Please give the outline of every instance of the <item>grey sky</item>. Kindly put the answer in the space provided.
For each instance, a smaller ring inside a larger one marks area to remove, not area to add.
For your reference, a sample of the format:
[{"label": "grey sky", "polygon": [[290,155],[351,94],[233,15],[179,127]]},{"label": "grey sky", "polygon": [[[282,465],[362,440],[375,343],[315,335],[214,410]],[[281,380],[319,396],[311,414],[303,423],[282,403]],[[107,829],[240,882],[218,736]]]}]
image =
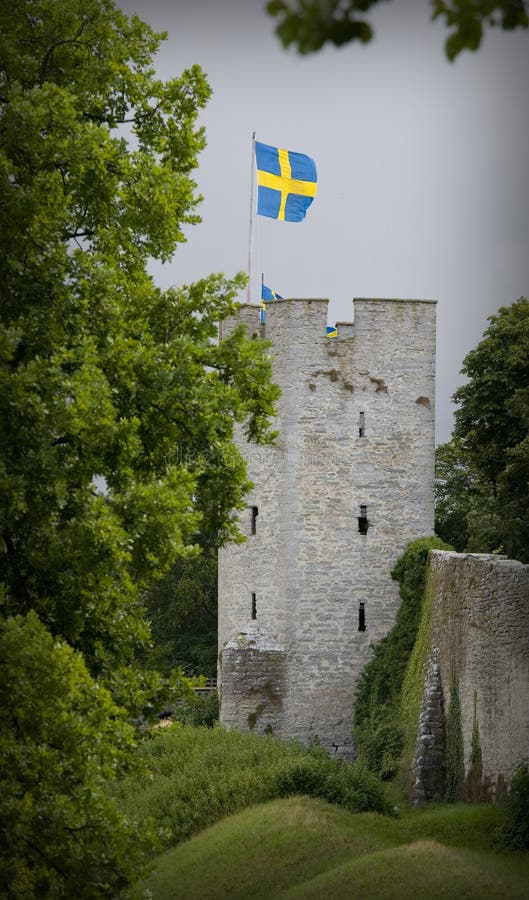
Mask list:
[{"label": "grey sky", "polygon": [[372,44],[329,48],[306,58],[281,48],[260,0],[117,0],[125,12],[136,12],[153,26],[170,32],[157,60],[160,77],[177,76],[188,64],[201,64],[215,93],[201,118],[209,141],[195,176],[204,199],[201,209],[202,224],[188,229],[188,243],[180,247],[170,265],[152,269],[160,286],[190,282],[216,270],[231,275],[247,266],[252,130],[260,141],[311,155],[318,166],[318,194],[303,223],[287,223],[255,217],[252,292],[258,300],[261,271],[268,285],[285,297],[330,297],[329,322],[351,319],[353,296],[413,297],[438,299],[437,441],[448,440],[452,425],[451,394],[463,381],[459,373],[464,355],[480,340],[490,314],[529,291],[529,33],[488,32],[478,54],[465,53],[450,65],[443,53],[445,30],[441,23],[431,24],[429,0],[394,0],[380,5],[370,17],[377,34]]}]

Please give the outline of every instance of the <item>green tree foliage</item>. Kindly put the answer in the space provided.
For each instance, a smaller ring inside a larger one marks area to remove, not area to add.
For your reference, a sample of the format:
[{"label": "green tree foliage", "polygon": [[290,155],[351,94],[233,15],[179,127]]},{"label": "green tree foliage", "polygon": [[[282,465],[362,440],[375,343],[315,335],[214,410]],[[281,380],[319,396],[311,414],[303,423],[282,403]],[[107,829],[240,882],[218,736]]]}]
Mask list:
[{"label": "green tree foliage", "polygon": [[472,463],[461,439],[454,437],[449,442],[438,446],[436,452],[435,511],[435,532],[440,538],[453,546],[458,552],[492,550],[499,548],[502,543],[502,534],[501,521],[497,511],[497,505],[491,484],[481,476]]},{"label": "green tree foliage", "polygon": [[527,29],[529,25],[529,17],[527,11],[527,3],[522,0],[447,0],[431,0],[433,19],[442,18],[449,29],[453,29],[447,38],[445,44],[446,55],[451,62],[463,50],[475,51],[479,49],[486,27],[500,27],[507,32],[520,28]]},{"label": "green tree foliage", "polygon": [[454,439],[447,443],[440,445],[436,448],[435,467],[435,533],[443,540],[448,541],[459,553],[466,548],[469,536],[467,516],[476,483],[475,473],[471,469],[467,458],[458,440]]},{"label": "green tree foliage", "polygon": [[[267,7],[269,14],[279,19],[276,31],[284,46],[294,45],[300,54],[306,54],[319,50],[324,44],[329,43],[340,46],[351,41],[370,42],[374,33],[372,26],[362,15],[383,0],[269,0]],[[432,19],[442,18],[450,32],[445,43],[445,55],[452,62],[462,50],[474,51],[479,48],[486,28],[499,26],[504,30],[510,31],[529,26],[527,3],[521,0],[431,0]]]},{"label": "green tree foliage", "polygon": [[456,412],[456,436],[460,437],[474,465],[496,487],[505,467],[507,454],[527,437],[527,420],[529,409],[529,301],[523,297],[508,307],[501,307],[498,313],[488,318],[490,323],[479,345],[466,356],[462,370],[468,381],[454,393],[454,400],[460,407]]},{"label": "green tree foliage", "polygon": [[142,872],[147,852],[154,850],[146,821],[139,828],[126,823],[109,796],[109,785],[129,767],[134,733],[108,692],[91,678],[80,654],[51,636],[32,611],[25,617],[18,616],[0,624],[0,891],[1,897],[113,897]]},{"label": "green tree foliage", "polygon": [[529,562],[529,301],[522,297],[510,306],[500,308],[497,314],[490,317],[490,324],[481,342],[465,358],[462,371],[469,380],[454,393],[454,399],[460,408],[456,410],[454,435],[458,453],[473,474],[472,478],[480,490],[473,492],[467,513],[468,537],[467,549],[489,551],[502,547],[507,554],[524,562]]},{"label": "green tree foliage", "polygon": [[0,6],[0,418],[0,541],[3,617],[35,610],[48,629],[82,651],[92,674],[104,678],[122,700],[137,705],[139,688],[128,678],[135,647],[149,640],[142,599],[144,591],[180,557],[196,552],[195,535],[205,522],[221,542],[237,537],[236,516],[248,486],[244,462],[232,443],[234,422],[244,423],[249,439],[266,442],[277,389],[269,384],[270,364],[262,342],[248,340],[241,329],[216,342],[219,321],[231,312],[245,277],[211,276],[193,285],[161,292],[147,273],[148,259],[168,260],[185,236],[186,226],[198,221],[196,185],[190,176],[206,140],[196,118],[211,93],[202,71],[195,66],[165,84],[154,76],[152,60],[162,38],[136,17],[128,19],[108,0],[24,0]]},{"label": "green tree foliage", "polygon": [[147,658],[161,671],[167,675],[177,666],[181,666],[186,675],[193,676],[204,675],[210,678],[216,677],[217,665],[217,549],[214,543],[202,543],[201,555],[181,558],[177,560],[165,578],[155,583],[146,596],[146,610],[151,626],[153,649]]},{"label": "green tree foliage", "polygon": [[393,628],[374,648],[373,657],[364,669],[358,684],[353,731],[360,759],[369,769],[384,779],[392,779],[397,772],[399,757],[404,745],[404,735],[401,722],[400,699],[407,666],[413,649],[419,626],[424,593],[428,554],[431,549],[453,549],[437,537],[429,537],[412,541],[394,567],[391,577],[399,582],[401,603]]}]

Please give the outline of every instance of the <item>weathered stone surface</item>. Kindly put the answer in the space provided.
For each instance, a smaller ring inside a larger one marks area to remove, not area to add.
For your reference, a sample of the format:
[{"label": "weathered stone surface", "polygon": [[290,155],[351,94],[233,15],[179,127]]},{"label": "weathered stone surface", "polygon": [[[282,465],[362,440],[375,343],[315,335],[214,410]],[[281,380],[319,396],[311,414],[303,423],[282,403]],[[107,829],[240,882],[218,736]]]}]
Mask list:
[{"label": "weathered stone surface", "polygon": [[219,658],[220,694],[223,724],[228,727],[265,733],[281,733],[283,702],[286,679],[286,659],[284,651],[277,642],[262,629],[252,624],[248,628],[233,637],[222,650]]},{"label": "weathered stone surface", "polygon": [[415,806],[430,802],[438,802],[443,799],[444,779],[444,764],[446,745],[446,736],[443,693],[440,668],[433,655],[428,668],[420,717],[415,756],[412,773],[412,800]]},{"label": "weathered stone surface", "polygon": [[[475,715],[479,729],[483,775],[483,794],[491,800],[496,800],[522,759],[529,757],[529,566],[490,554],[461,554],[450,552],[432,551],[428,576],[428,589],[432,596],[432,635],[429,672],[438,667],[444,702],[448,707],[450,684],[456,681],[460,698],[465,768],[467,776],[470,765],[472,730]],[[428,798],[428,789],[420,784],[419,770],[421,766],[419,736],[416,764],[416,803]],[[434,722],[425,695],[419,730],[434,729]],[[434,775],[422,772],[423,780]],[[423,758],[422,765],[428,767],[429,761]]]},{"label": "weathered stone surface", "polygon": [[[410,541],[433,532],[435,305],[430,301],[355,299],[353,323],[338,323],[338,339],[326,338],[327,300],[288,300],[268,304],[266,326],[259,326],[259,307],[243,304],[236,318],[223,324],[226,331],[242,320],[252,334],[265,336],[273,345],[274,376],[282,390],[277,419],[280,435],[275,447],[256,447],[238,439],[255,486],[247,502],[259,508],[255,534],[251,534],[251,509],[240,516],[247,543],[224,548],[219,555],[219,682],[221,686],[221,720],[228,726],[263,731],[269,726],[282,737],[319,742],[330,751],[348,757],[354,756],[351,731],[356,682],[376,643],[392,628],[399,603],[397,584],[391,581],[389,572]],[[232,645],[251,623],[253,593],[256,601],[256,622],[281,649]],[[282,705],[264,707],[267,666],[273,668],[272,690]],[[362,506],[366,506],[367,534],[358,532]],[[359,630],[360,603],[365,612],[365,630]],[[360,413],[364,421],[364,436],[359,434]]]}]

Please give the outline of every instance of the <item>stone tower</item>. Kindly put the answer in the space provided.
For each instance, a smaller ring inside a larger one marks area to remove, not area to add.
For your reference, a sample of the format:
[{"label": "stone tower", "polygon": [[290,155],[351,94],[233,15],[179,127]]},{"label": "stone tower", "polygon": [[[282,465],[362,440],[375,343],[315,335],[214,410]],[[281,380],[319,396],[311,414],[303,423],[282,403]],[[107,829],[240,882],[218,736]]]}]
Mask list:
[{"label": "stone tower", "polygon": [[276,445],[262,447],[239,441],[254,486],[239,524],[247,542],[222,549],[219,556],[219,677],[222,723],[229,727],[298,740],[306,744],[316,740],[329,751],[348,758],[355,757],[351,730],[356,682],[373,648],[393,625],[399,603],[397,584],[390,579],[390,569],[411,540],[433,533],[435,341],[435,302],[426,300],[354,299],[354,323],[337,323],[338,338],[326,338],[327,301],[322,299],[287,299],[268,305],[265,325],[259,325],[259,307],[242,304],[236,318],[224,323],[224,332],[243,321],[250,332],[271,341],[274,378],[282,390],[277,417],[279,435]]}]

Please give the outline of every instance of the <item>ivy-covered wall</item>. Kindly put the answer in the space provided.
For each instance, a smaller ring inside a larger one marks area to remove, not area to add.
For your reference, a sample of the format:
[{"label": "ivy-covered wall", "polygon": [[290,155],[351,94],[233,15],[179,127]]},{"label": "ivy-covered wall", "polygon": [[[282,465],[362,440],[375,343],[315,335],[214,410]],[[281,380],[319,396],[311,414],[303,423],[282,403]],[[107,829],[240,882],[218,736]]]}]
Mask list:
[{"label": "ivy-covered wall", "polygon": [[[392,578],[398,582],[401,601],[394,626],[374,648],[373,657],[364,669],[357,686],[353,733],[360,761],[381,778],[389,780],[400,774],[399,780],[406,782],[414,752],[417,728],[427,669],[430,644],[430,619],[431,599],[430,590],[425,584],[429,552],[433,549],[451,549],[437,537],[427,537],[412,541],[391,572]],[[405,782],[402,786],[407,793],[408,786]]]},{"label": "ivy-covered wall", "polygon": [[[493,555],[469,554],[431,550],[421,625],[403,686],[403,707],[408,696],[409,725],[418,708],[413,692],[423,672],[426,686],[422,697],[413,774],[412,799],[416,802],[440,798],[428,795],[428,784],[437,784],[434,775],[442,774],[444,799],[494,800],[499,798],[521,761],[529,755],[529,566]],[[433,743],[440,702],[443,708],[444,722],[444,754],[433,758],[423,751]],[[432,703],[433,673],[443,696]]]}]

